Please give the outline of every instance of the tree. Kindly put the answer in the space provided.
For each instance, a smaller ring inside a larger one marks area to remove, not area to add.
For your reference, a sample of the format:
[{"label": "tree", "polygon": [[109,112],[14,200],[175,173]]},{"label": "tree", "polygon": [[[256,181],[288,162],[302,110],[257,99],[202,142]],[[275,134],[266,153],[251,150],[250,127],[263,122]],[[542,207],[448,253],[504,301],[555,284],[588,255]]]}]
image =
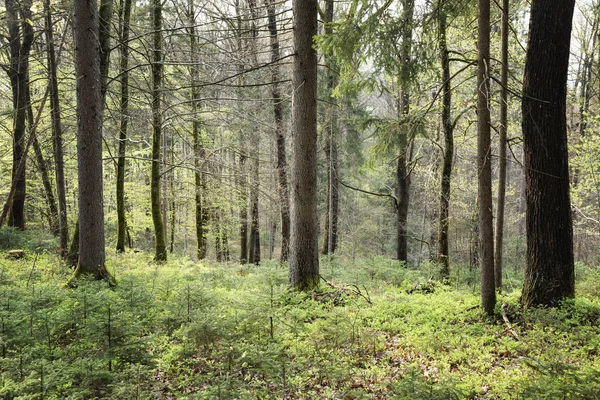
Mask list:
[{"label": "tree", "polygon": [[152,72],[152,149],[151,176],[151,210],[155,236],[155,261],[162,262],[167,260],[166,241],[166,236],[164,223],[162,218],[160,193],[161,185],[161,147],[162,125],[162,112],[161,107],[163,68],[162,45],[162,0],[153,0],[152,4],[153,14],[153,49]]},{"label": "tree", "polygon": [[192,133],[194,160],[195,208],[195,221],[197,244],[197,256],[199,260],[205,259],[207,252],[207,228],[209,212],[206,202],[206,177],[204,171],[204,163],[206,155],[205,149],[202,143],[201,130],[201,126],[198,115],[199,108],[198,101],[200,95],[198,83],[198,73],[197,46],[195,13],[194,0],[189,0],[188,5],[188,13],[189,25],[188,32],[190,44],[190,53],[192,60],[192,64],[190,67],[192,119]]},{"label": "tree", "polygon": [[273,111],[275,123],[275,132],[277,159],[276,164],[278,187],[278,191],[280,206],[282,239],[280,261],[287,261],[289,250],[290,228],[290,216],[289,193],[287,181],[287,167],[286,150],[285,131],[283,117],[283,100],[280,85],[280,67],[276,64],[280,57],[280,48],[274,0],[266,0],[268,4],[267,10],[268,16],[268,26],[270,34],[271,56],[271,61],[273,64],[271,68]]},{"label": "tree", "polygon": [[454,152],[454,139],[453,135],[454,125],[451,119],[451,112],[452,98],[449,54],[446,37],[447,23],[447,14],[444,7],[446,2],[442,0],[438,4],[439,49],[442,72],[442,124],[444,135],[444,150],[442,168],[439,223],[438,236],[438,261],[441,265],[441,276],[446,279],[449,278],[449,246],[448,239],[450,194],[452,167]]},{"label": "tree", "polygon": [[477,110],[478,115],[477,122],[478,135],[477,152],[478,184],[479,244],[479,256],[481,272],[481,289],[482,307],[489,316],[493,314],[496,300],[495,296],[493,236],[492,196],[491,163],[490,116],[489,103],[490,84],[489,75],[490,47],[490,0],[479,0],[478,35]]},{"label": "tree", "polygon": [[291,234],[290,240],[289,283],[292,288],[299,290],[309,290],[319,285],[318,230],[317,197],[317,68],[317,55],[313,45],[313,38],[317,33],[317,0],[293,0],[294,33],[294,55],[292,84],[293,88],[292,127],[293,142],[292,185]]},{"label": "tree", "polygon": [[33,27],[31,23],[32,14],[31,10],[32,0],[19,2],[15,0],[5,0],[9,36],[10,54],[10,62],[7,70],[11,83],[14,114],[13,131],[13,155],[12,180],[15,187],[14,192],[9,200],[10,204],[10,210],[8,218],[8,225],[24,230],[25,226],[26,170],[25,136],[28,104],[27,94],[28,90],[29,56],[34,39]]},{"label": "tree", "polygon": [[[396,209],[397,215],[397,259],[401,261],[407,261],[408,257],[408,234],[407,229],[410,194],[410,188],[411,178],[407,163],[410,158],[409,143],[410,139],[408,129],[404,129],[404,132],[399,132],[400,152],[397,162],[396,174],[397,186],[397,205]],[[402,44],[399,56],[400,68],[398,80],[399,81],[400,91],[397,101],[397,116],[400,120],[407,117],[410,111],[410,87],[412,39],[414,12],[414,0],[403,0],[403,7],[401,35]]]},{"label": "tree", "polygon": [[104,210],[103,205],[102,135],[102,108],[98,29],[98,10],[96,0],[74,2],[75,65],[77,80],[77,117],[78,121],[77,146],[79,201],[80,228],[79,233],[79,259],[75,277],[82,273],[91,274],[97,279],[112,279],[105,266]]},{"label": "tree", "polygon": [[44,1],[45,24],[45,31],[47,47],[48,81],[51,110],[51,117],[53,145],[54,165],[57,191],[59,216],[58,220],[60,253],[61,257],[65,258],[68,253],[68,221],[64,166],[61,112],[58,86],[57,63],[54,44],[52,15],[50,7],[50,0]]},{"label": "tree", "polygon": [[[321,253],[325,255],[335,253],[337,245],[338,235],[339,195],[338,170],[339,170],[337,137],[339,133],[338,114],[338,107],[333,92],[337,84],[337,74],[338,74],[335,56],[331,54],[325,54],[325,67],[326,71],[328,99],[325,113],[326,117],[325,126],[325,142],[324,147],[326,159],[327,179],[325,223],[323,231],[323,243]],[[324,16],[324,32],[327,36],[333,33],[334,5],[334,0],[326,0],[326,4]]]},{"label": "tree", "polygon": [[125,251],[126,232],[127,226],[125,204],[125,189],[124,191],[126,159],[125,161],[129,115],[129,46],[130,20],[132,4],[132,0],[125,0],[122,2],[120,22],[121,27],[120,32],[120,103],[120,122],[118,148],[117,171],[116,193],[117,213],[117,239],[116,248],[117,252],[121,252]]},{"label": "tree", "polygon": [[507,148],[508,108],[508,67],[509,9],[509,0],[502,0],[502,20],[501,35],[502,39],[501,48],[500,111],[499,136],[499,151],[498,158],[499,162],[498,183],[498,196],[496,217],[495,244],[495,258],[494,262],[495,274],[495,286],[497,290],[501,290],[502,286],[503,250],[504,227],[505,205],[505,199],[507,175],[507,159],[506,152]]},{"label": "tree", "polygon": [[532,0],[529,36],[525,67],[522,107],[523,118],[522,122],[526,176],[526,211],[527,245],[525,279],[522,293],[521,302],[525,307],[540,305],[553,306],[561,299],[574,296],[574,265],[572,221],[570,199],[566,112],[566,98],[570,40],[575,0],[550,0],[546,1]]}]

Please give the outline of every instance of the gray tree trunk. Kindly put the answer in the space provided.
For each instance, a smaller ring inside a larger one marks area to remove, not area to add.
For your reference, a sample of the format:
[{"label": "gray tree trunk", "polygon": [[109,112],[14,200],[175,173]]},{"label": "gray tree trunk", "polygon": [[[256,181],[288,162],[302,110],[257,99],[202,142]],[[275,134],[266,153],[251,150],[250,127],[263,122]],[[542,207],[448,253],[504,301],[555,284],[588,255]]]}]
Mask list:
[{"label": "gray tree trunk", "polygon": [[293,66],[292,132],[293,140],[292,187],[291,230],[289,264],[289,285],[296,290],[309,290],[319,285],[318,228],[317,199],[317,55],[313,45],[313,38],[317,33],[317,0],[293,0],[294,31],[294,48],[295,54]]},{"label": "gray tree trunk", "polygon": [[74,1],[75,66],[77,79],[77,112],[78,122],[77,145],[79,197],[79,260],[75,276],[84,273],[91,274],[98,279],[111,279],[105,267],[105,248],[104,225],[102,149],[102,110],[98,31],[98,10],[96,0]]},{"label": "gray tree trunk", "polygon": [[496,300],[494,274],[494,248],[492,202],[491,156],[489,93],[490,89],[489,72],[490,50],[490,0],[479,0],[478,37],[478,69],[477,80],[478,96],[477,101],[478,155],[477,159],[478,175],[478,203],[479,225],[479,257],[481,272],[481,291],[482,307],[489,316],[493,314]]}]

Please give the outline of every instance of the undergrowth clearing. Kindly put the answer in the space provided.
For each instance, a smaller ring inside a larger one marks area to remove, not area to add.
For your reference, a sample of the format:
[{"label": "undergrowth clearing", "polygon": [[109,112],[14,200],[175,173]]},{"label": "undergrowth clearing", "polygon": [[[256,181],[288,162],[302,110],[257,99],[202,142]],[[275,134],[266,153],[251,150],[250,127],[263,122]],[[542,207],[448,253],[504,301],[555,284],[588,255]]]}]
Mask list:
[{"label": "undergrowth clearing", "polygon": [[495,319],[484,317],[478,306],[477,270],[455,267],[453,277],[446,286],[434,281],[436,266],[424,265],[416,270],[382,258],[354,262],[323,258],[321,265],[323,280],[320,292],[305,294],[288,292],[287,267],[268,261],[259,266],[226,264],[206,265],[179,258],[156,266],[145,253],[111,254],[107,265],[118,281],[118,287],[111,289],[104,283],[81,280],[75,289],[62,288],[70,272],[51,254],[32,255],[22,260],[0,260],[1,399],[316,399],[443,399],[600,398],[600,269],[577,265],[577,298],[563,303],[560,308],[523,310],[518,307],[520,272],[511,270],[505,279],[509,290],[500,296]]}]

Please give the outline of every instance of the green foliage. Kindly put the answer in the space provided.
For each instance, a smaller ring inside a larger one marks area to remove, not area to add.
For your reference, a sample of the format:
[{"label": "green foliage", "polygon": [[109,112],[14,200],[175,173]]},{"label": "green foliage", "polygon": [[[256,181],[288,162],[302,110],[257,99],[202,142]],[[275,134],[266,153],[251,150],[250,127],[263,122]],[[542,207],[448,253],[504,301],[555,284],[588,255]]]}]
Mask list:
[{"label": "green foliage", "polygon": [[17,228],[13,227],[3,226],[0,229],[0,249],[2,250],[23,249],[30,253],[34,252],[38,253],[47,251],[50,252],[56,252],[58,249],[58,239],[47,232],[39,230],[29,230],[21,231]]},{"label": "green foliage", "polygon": [[478,308],[479,294],[469,283],[468,269],[454,266],[453,271],[463,271],[447,285],[434,283],[436,264],[424,264],[418,268],[377,256],[352,263],[335,257],[322,260],[322,274],[328,283],[308,294],[288,291],[286,269],[275,262],[265,261],[261,266],[205,265],[175,258],[159,267],[149,263],[151,256],[143,253],[124,253],[109,258],[107,265],[120,281],[114,289],[100,282],[83,280],[76,289],[61,288],[69,271],[55,268],[56,258],[41,254],[32,269],[32,260],[3,261],[0,273],[0,368],[2,375],[1,398],[86,398],[127,399],[166,398],[389,398],[400,399],[505,398],[555,398],[562,392],[574,398],[592,398],[599,391],[600,372],[598,368],[600,303],[597,270],[578,265],[578,286],[586,286],[586,295],[565,302],[557,309],[518,310],[518,290],[504,295],[508,317],[519,339],[515,341],[501,318],[488,320]]}]

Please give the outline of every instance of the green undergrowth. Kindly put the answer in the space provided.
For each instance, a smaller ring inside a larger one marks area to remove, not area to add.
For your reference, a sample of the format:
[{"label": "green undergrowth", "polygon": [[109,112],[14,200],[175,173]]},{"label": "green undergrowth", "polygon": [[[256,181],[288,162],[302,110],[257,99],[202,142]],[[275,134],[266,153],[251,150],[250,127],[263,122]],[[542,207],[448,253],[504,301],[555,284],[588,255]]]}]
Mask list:
[{"label": "green undergrowth", "polygon": [[[500,295],[496,318],[486,318],[478,307],[477,271],[456,267],[446,285],[436,282],[435,265],[407,266],[381,258],[352,262],[328,258],[321,262],[322,288],[312,293],[290,293],[287,287],[287,267],[266,260],[261,266],[194,263],[186,259],[174,259],[163,265],[155,265],[146,253],[110,255],[107,265],[119,284],[111,289],[105,283],[81,280],[75,289],[62,288],[71,272],[54,255],[42,254],[19,260],[0,259],[0,399],[460,399],[513,399],[599,398],[600,388],[600,283],[598,269],[577,265],[579,296],[562,304],[560,308],[523,310],[518,307],[518,289]],[[512,271],[505,279],[518,288],[518,271]]]}]

